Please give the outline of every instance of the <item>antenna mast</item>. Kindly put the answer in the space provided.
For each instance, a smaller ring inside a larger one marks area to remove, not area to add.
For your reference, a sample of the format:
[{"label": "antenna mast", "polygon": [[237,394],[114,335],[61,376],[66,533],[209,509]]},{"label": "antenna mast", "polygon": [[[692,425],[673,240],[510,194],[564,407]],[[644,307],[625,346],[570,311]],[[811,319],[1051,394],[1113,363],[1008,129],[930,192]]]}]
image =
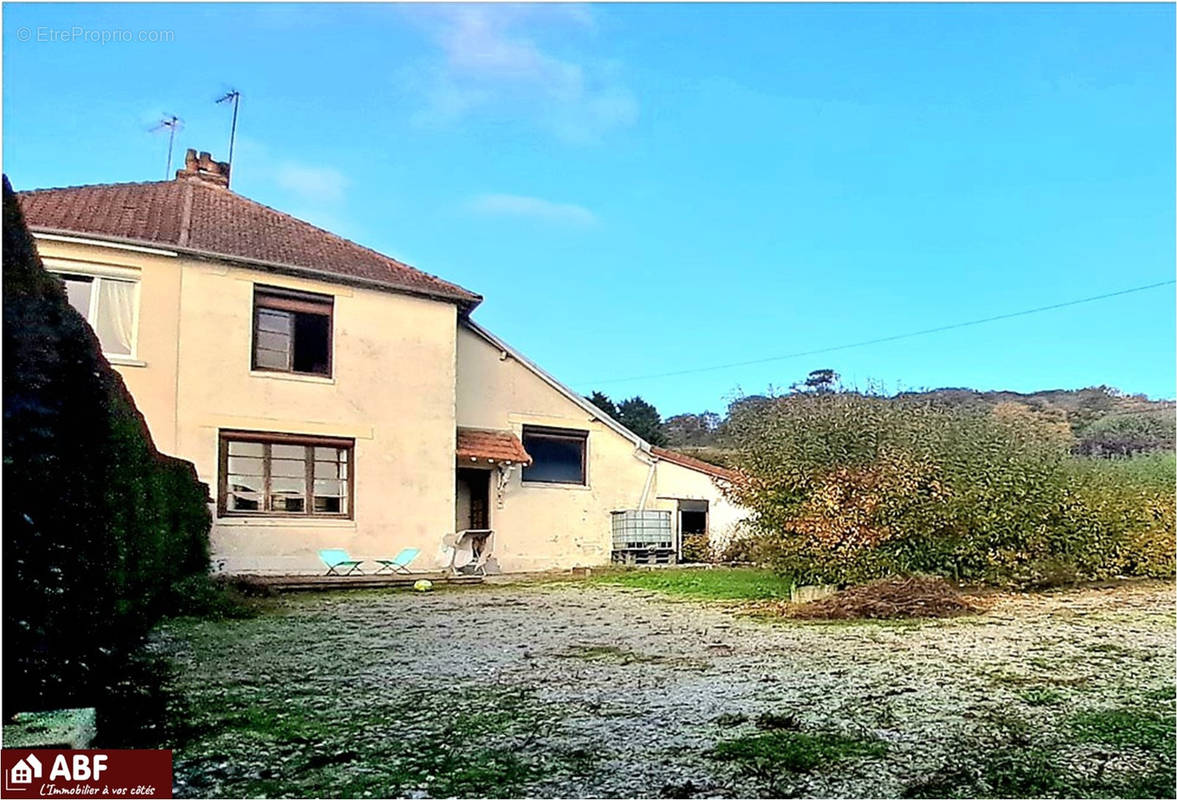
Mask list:
[{"label": "antenna mast", "polygon": [[167,164],[164,179],[166,180],[171,177],[171,167],[175,134],[177,130],[182,127],[183,122],[178,116],[174,115],[166,116],[150,131],[153,132],[165,129],[169,129],[169,141],[167,159]]},{"label": "antenna mast", "polygon": [[231,89],[215,101],[219,104],[232,101],[233,107],[233,111],[230,140],[228,153],[229,175],[230,181],[232,176],[232,166],[238,111],[241,95],[239,91],[235,89]]}]

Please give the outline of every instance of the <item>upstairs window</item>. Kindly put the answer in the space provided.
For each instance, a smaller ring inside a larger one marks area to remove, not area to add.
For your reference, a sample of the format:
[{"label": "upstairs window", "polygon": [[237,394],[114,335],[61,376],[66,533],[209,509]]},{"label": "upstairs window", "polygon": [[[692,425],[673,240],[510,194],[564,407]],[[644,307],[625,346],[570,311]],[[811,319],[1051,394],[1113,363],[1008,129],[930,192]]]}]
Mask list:
[{"label": "upstairs window", "polygon": [[527,482],[586,485],[586,459],[587,431],[531,426],[524,426],[522,440],[525,449],[532,458],[532,463],[522,469],[522,480]]},{"label": "upstairs window", "polygon": [[137,319],[137,282],[101,276],[62,273],[57,276],[64,282],[69,303],[85,318],[97,335],[104,354],[133,358],[135,354],[135,331]]},{"label": "upstairs window", "polygon": [[254,335],[252,368],[256,370],[286,372],[326,376],[331,376],[331,364],[333,313],[333,297],[323,295],[311,294],[258,286],[254,295]]},{"label": "upstairs window", "polygon": [[292,435],[222,431],[220,439],[219,510],[220,516],[287,516],[350,517],[352,512],[353,460],[353,440]]}]

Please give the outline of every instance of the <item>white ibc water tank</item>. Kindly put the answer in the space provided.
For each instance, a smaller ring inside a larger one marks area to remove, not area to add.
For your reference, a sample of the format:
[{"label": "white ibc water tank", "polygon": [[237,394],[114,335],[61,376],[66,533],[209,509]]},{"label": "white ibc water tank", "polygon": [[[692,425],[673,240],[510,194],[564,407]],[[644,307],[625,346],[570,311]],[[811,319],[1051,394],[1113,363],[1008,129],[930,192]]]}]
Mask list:
[{"label": "white ibc water tank", "polygon": [[670,510],[623,510],[612,512],[613,550],[648,549],[673,550],[675,545]]}]

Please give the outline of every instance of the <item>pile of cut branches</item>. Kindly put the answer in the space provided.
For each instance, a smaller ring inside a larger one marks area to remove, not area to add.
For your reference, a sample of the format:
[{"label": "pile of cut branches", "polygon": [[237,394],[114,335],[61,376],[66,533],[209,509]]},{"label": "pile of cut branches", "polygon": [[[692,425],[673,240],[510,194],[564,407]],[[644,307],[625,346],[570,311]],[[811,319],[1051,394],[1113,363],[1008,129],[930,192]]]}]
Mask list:
[{"label": "pile of cut branches", "polygon": [[790,618],[836,620],[857,619],[936,618],[982,613],[986,608],[977,598],[964,595],[951,583],[940,577],[915,576],[884,579],[845,589],[827,597],[801,604],[780,604],[779,612]]}]

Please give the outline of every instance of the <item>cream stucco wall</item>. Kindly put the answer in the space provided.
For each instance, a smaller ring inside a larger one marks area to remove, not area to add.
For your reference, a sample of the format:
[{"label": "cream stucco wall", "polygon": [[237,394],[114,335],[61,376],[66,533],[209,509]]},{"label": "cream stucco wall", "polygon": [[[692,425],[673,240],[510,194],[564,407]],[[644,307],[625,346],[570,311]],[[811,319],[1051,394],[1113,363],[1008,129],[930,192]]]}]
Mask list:
[{"label": "cream stucco wall", "polygon": [[496,555],[504,571],[526,571],[608,564],[612,552],[610,511],[637,508],[650,470],[648,457],[635,455],[636,444],[595,419],[524,365],[463,325],[458,332],[457,420],[460,426],[504,430],[520,435],[524,424],[587,430],[587,486],[523,483],[520,469],[513,470],[499,505],[493,496],[490,505],[490,525],[496,532]]},{"label": "cream stucco wall", "polygon": [[[350,287],[184,258],[95,245],[68,244],[41,238],[37,245],[49,268],[87,272],[111,265],[140,272],[137,363],[116,363],[161,450],[195,462],[200,478],[218,491],[218,430],[233,429],[354,437],[355,520],[217,519],[212,534],[214,562],[231,572],[320,572],[317,549],[342,546],[357,558],[391,557],[407,545],[423,550],[415,568],[439,567],[439,542],[454,520],[456,307],[452,304],[381,291]],[[330,379],[252,372],[250,347],[255,283],[334,296],[333,375]]]},{"label": "cream stucco wall", "polygon": [[176,455],[176,405],[177,355],[181,270],[180,260],[166,251],[146,252],[142,249],[104,247],[59,241],[37,237],[36,244],[46,268],[55,272],[107,275],[140,281],[135,353],[133,358],[111,357],[146,420],[156,446],[164,452]]},{"label": "cream stucco wall", "polygon": [[710,544],[713,552],[721,552],[738,532],[739,524],[749,516],[747,510],[730,502],[723,494],[715,479],[704,473],[661,459],[657,467],[652,501],[648,504],[650,508],[671,510],[674,522],[676,539],[681,544],[677,511],[679,500],[706,500],[708,504],[708,531]]}]

